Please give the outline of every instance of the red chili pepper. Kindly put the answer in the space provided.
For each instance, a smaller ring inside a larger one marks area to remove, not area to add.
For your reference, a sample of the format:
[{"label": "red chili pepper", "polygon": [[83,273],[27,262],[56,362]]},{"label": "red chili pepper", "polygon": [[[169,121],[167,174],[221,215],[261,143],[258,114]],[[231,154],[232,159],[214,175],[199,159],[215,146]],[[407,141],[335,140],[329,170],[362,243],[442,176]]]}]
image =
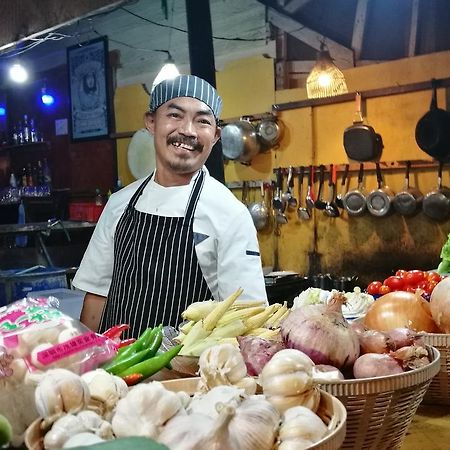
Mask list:
[{"label": "red chili pepper", "polygon": [[127,346],[135,342],[137,340],[134,338],[130,338],[128,339],[123,340],[118,344],[118,348],[126,347]]},{"label": "red chili pepper", "polygon": [[135,373],[122,377],[122,378],[126,383],[128,386],[132,386],[136,384],[143,379],[143,375],[139,373]]},{"label": "red chili pepper", "polygon": [[130,328],[130,324],[120,324],[112,327],[102,333],[103,335],[104,336],[111,339],[115,339],[120,337],[122,333]]}]

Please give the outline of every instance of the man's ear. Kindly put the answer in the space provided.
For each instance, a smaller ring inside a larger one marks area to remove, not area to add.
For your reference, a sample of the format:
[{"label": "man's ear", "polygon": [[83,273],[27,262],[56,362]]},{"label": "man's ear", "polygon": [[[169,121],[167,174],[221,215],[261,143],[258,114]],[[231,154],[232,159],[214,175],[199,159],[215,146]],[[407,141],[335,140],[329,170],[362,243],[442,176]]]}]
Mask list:
[{"label": "man's ear", "polygon": [[147,130],[153,135],[154,133],[154,121],[155,123],[154,117],[154,113],[147,111],[144,115],[144,123]]},{"label": "man's ear", "polygon": [[216,128],[216,129],[214,141],[213,145],[215,145],[220,138],[221,136],[221,129],[218,125]]}]

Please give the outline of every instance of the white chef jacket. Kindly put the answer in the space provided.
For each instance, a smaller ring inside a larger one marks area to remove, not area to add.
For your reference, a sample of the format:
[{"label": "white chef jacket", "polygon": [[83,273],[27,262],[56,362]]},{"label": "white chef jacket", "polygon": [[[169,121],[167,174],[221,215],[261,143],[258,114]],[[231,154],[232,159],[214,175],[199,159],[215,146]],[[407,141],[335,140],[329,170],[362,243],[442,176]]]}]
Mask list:
[{"label": "white chef jacket", "polygon": [[[194,214],[193,227],[196,254],[205,279],[215,299],[224,299],[241,287],[243,292],[239,299],[267,300],[256,231],[248,210],[224,185],[213,178],[204,166],[205,182]],[[96,226],[90,242],[73,281],[75,287],[84,291],[107,297],[110,286],[113,269],[114,236],[117,224],[132,196],[143,180],[136,181],[115,193],[110,197]],[[156,183],[153,175],[151,180],[145,188],[136,205],[136,209],[146,213],[170,217],[184,217],[185,210],[195,177],[193,177],[189,185],[169,187],[164,187]]]}]

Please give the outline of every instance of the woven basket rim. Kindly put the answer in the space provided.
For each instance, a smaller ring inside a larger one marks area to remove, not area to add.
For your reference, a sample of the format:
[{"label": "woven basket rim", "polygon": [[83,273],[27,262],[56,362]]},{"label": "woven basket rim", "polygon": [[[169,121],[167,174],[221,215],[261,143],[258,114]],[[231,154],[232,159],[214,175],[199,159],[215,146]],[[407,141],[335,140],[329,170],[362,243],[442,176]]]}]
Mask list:
[{"label": "woven basket rim", "polygon": [[426,345],[432,357],[431,363],[423,367],[399,374],[382,377],[332,381],[334,382],[321,383],[319,386],[327,392],[337,396],[365,395],[385,392],[407,388],[421,384],[431,379],[440,372],[440,354],[439,350],[432,346]]}]

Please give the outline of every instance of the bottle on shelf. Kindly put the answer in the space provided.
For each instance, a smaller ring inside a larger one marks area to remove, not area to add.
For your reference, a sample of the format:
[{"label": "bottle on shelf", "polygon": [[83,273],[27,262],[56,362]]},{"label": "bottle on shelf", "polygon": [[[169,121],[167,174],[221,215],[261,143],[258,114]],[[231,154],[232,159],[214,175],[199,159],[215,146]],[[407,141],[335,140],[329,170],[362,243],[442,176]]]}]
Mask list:
[{"label": "bottle on shelf", "polygon": [[30,127],[29,128],[28,118],[27,114],[25,114],[23,120],[23,143],[26,143],[24,144],[31,142]]},{"label": "bottle on shelf", "polygon": [[42,168],[43,176],[43,184],[48,187],[49,190],[51,188],[52,180],[50,169],[47,159],[48,158],[43,158]]},{"label": "bottle on shelf", "polygon": [[14,173],[12,172],[10,176],[10,187],[13,188],[17,188],[17,180]]},{"label": "bottle on shelf", "polygon": [[21,185],[22,187],[26,187],[27,185],[27,176],[26,167],[24,167],[22,168]]},{"label": "bottle on shelf", "polygon": [[103,199],[102,195],[100,191],[101,190],[97,188],[95,192],[96,192],[95,201],[95,205],[100,206],[104,205],[103,204]]},{"label": "bottle on shelf", "polygon": [[41,160],[38,160],[37,165],[37,184],[41,186],[45,184],[44,179],[43,168]]},{"label": "bottle on shelf", "polygon": [[33,177],[31,163],[28,163],[27,166],[26,174],[27,178],[27,186],[31,186],[30,187],[34,186],[33,181]]},{"label": "bottle on shelf", "polygon": [[17,127],[16,125],[13,125],[12,136],[12,144],[15,145],[19,145],[19,137]]},{"label": "bottle on shelf", "polygon": [[30,121],[30,139],[32,143],[38,142],[38,134],[35,126],[35,122],[33,118],[31,118]]},{"label": "bottle on shelf", "polygon": [[22,124],[19,120],[17,127],[17,144],[20,145],[24,143],[24,135],[22,125]]}]

